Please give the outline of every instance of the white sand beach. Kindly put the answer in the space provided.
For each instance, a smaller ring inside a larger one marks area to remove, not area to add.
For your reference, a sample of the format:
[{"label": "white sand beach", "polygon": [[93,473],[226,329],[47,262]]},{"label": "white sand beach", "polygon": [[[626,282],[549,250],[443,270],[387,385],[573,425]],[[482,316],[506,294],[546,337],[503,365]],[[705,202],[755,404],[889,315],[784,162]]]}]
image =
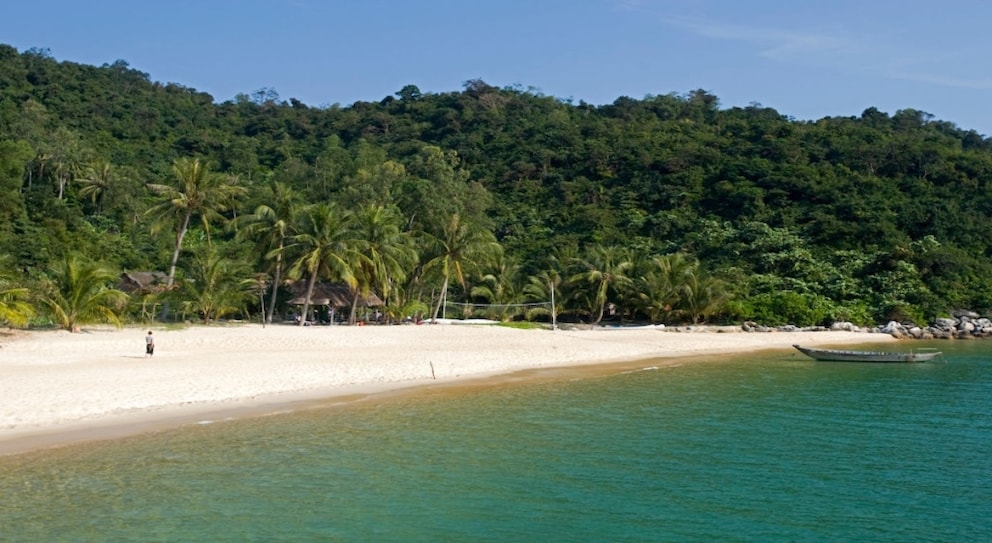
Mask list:
[{"label": "white sand beach", "polygon": [[622,362],[663,357],[673,360],[694,355],[749,352],[771,349],[791,349],[791,345],[841,345],[898,341],[888,335],[851,332],[784,332],[752,333],[699,329],[679,331],[651,327],[623,329],[565,330],[522,330],[496,326],[448,325],[361,326],[298,326],[245,324],[174,329],[153,326],[157,346],[154,356],[145,358],[145,328],[90,328],[76,334],[60,331],[16,332],[0,336],[0,454],[89,439],[130,434],[194,421],[234,409],[253,408],[259,413],[298,401],[370,394],[388,390],[504,374],[522,370]]}]

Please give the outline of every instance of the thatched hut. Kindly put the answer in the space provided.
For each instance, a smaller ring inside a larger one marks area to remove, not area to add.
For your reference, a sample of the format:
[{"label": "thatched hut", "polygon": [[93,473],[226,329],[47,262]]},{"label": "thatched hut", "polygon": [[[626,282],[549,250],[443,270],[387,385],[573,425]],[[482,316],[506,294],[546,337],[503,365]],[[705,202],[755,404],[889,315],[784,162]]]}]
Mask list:
[{"label": "thatched hut", "polygon": [[[355,302],[356,291],[343,283],[318,283],[314,285],[310,301],[310,306],[319,310],[319,318],[307,318],[311,321],[325,320],[332,323],[335,315],[350,312]],[[301,306],[305,305],[307,286],[306,281],[297,281],[289,286],[293,297],[289,302],[290,305]],[[358,294],[357,306],[367,308],[379,307],[385,304],[375,293],[365,296]]]},{"label": "thatched hut", "polygon": [[118,283],[118,289],[129,294],[149,294],[161,292],[167,289],[168,275],[162,272],[152,271],[126,271],[121,274]]}]

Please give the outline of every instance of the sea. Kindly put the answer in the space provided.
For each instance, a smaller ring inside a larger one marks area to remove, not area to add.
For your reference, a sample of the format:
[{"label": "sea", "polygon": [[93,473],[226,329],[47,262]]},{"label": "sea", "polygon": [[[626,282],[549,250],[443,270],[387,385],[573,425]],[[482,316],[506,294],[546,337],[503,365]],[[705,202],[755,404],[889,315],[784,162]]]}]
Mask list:
[{"label": "sea", "polygon": [[141,435],[0,457],[0,542],[558,542],[992,542],[992,340],[933,343],[944,352],[943,362],[918,364],[823,363],[782,351],[543,371],[347,401],[332,401],[268,415],[196,423]]}]

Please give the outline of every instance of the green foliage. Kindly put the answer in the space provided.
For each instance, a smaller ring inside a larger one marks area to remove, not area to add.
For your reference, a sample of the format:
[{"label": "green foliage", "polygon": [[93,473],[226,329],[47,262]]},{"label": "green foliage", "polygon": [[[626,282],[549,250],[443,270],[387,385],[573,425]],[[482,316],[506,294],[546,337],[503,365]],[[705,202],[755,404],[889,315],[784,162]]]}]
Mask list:
[{"label": "green foliage", "polygon": [[[342,282],[353,288],[359,284],[354,270],[359,269],[365,258],[357,249],[357,243],[352,226],[354,215],[334,205],[322,204],[314,204],[303,209],[298,233],[291,238],[291,244],[284,247],[286,251],[298,255],[291,268],[293,274],[306,276],[307,289],[301,315],[308,315],[314,287],[319,277]],[[301,319],[301,325],[306,323]]]},{"label": "green foliage", "polygon": [[415,320],[422,319],[430,310],[429,305],[419,300],[411,299],[404,302],[387,305],[383,310],[388,322],[395,323],[402,322],[408,318]]},{"label": "green foliage", "polygon": [[356,260],[355,272],[358,292],[366,296],[372,293],[377,293],[387,305],[398,302],[400,293],[398,285],[402,285],[416,265],[418,257],[414,244],[414,240],[408,231],[403,231],[399,211],[394,207],[375,204],[367,204],[361,206],[355,216],[356,251],[363,257]]},{"label": "green foliage", "polygon": [[568,278],[567,283],[574,287],[589,287],[593,293],[591,297],[583,294],[583,299],[593,304],[588,307],[589,312],[594,315],[593,324],[599,324],[605,316],[607,304],[611,298],[619,300],[620,295],[632,286],[633,280],[629,274],[633,269],[634,263],[625,247],[594,245],[587,249],[582,257],[575,259],[572,263],[578,271]]},{"label": "green foliage", "polygon": [[[211,96],[174,83],[160,84],[122,61],[99,67],[57,61],[42,49],[22,52],[0,45],[0,251],[27,285],[37,283],[70,248],[119,268],[167,271],[171,281],[196,273],[193,262],[213,245],[223,246],[239,281],[256,281],[264,274],[272,287],[267,318],[275,311],[283,278],[350,282],[360,292],[377,294],[390,306],[443,300],[449,293],[466,301],[547,297],[554,288],[559,316],[599,321],[613,307],[621,318],[676,321],[747,318],[767,323],[883,320],[891,316],[928,319],[958,307],[992,311],[992,293],[986,286],[992,252],[992,140],[910,108],[890,115],[870,107],[860,115],[799,122],[761,106],[721,109],[718,98],[701,89],[638,99],[622,97],[604,107],[562,100],[520,87],[498,88],[473,79],[460,92],[426,93],[409,84],[382,101],[314,109],[264,88],[218,105]],[[316,236],[313,209],[302,204],[338,209],[324,226],[367,212],[365,225],[338,225],[341,244],[317,256],[300,235]],[[456,246],[463,225],[484,249],[472,255]],[[174,304],[198,304],[199,294],[182,287]],[[653,260],[678,254],[685,261],[669,271]],[[549,266],[547,259],[558,251],[571,254]],[[491,265],[502,254],[513,269]]]},{"label": "green foliage", "polygon": [[205,324],[227,316],[243,313],[246,304],[254,299],[255,285],[252,281],[243,279],[249,274],[246,264],[226,258],[217,247],[207,246],[199,249],[188,265],[180,293],[184,314],[196,314]]},{"label": "green foliage", "polygon": [[211,221],[224,219],[222,213],[235,206],[237,199],[245,194],[245,189],[236,184],[236,180],[211,172],[206,164],[197,159],[180,158],[172,164],[173,184],[149,184],[149,188],[157,197],[157,203],[146,212],[155,219],[151,226],[153,232],[168,228],[175,229],[175,239],[172,258],[169,269],[169,286],[173,283],[178,259],[183,246],[183,242],[194,218],[198,218],[209,243]]},{"label": "green foliage", "polygon": [[432,317],[436,320],[440,308],[445,302],[450,281],[452,277],[464,291],[470,292],[466,278],[471,274],[496,261],[502,250],[492,233],[483,229],[478,224],[467,222],[458,214],[454,214],[447,220],[440,236],[426,236],[428,244],[424,267],[426,273],[433,273],[442,279],[441,292]]},{"label": "green foliage", "polygon": [[34,315],[34,310],[28,301],[30,290],[18,284],[9,268],[9,258],[0,257],[0,324],[19,327],[26,326]]},{"label": "green foliage", "polygon": [[739,306],[740,317],[744,320],[752,321],[768,325],[780,325],[811,326],[828,324],[829,319],[833,310],[833,305],[826,298],[811,294],[802,294],[789,291],[758,294],[741,302]]},{"label": "green foliage", "polygon": [[521,308],[516,305],[523,301],[523,296],[519,265],[513,260],[501,255],[489,268],[489,272],[483,274],[479,277],[475,286],[471,288],[470,293],[473,299],[492,306],[484,314],[485,318],[502,321],[508,321],[517,316]]},{"label": "green foliage", "polygon": [[126,294],[109,286],[117,277],[113,271],[103,265],[87,260],[75,253],[65,257],[52,271],[47,288],[41,300],[48,308],[55,323],[63,329],[73,332],[79,332],[82,325],[97,323],[109,323],[121,328],[120,313],[124,308],[127,300]]},{"label": "green foliage", "polygon": [[254,241],[258,257],[256,263],[266,273],[271,271],[269,307],[263,316],[264,322],[271,323],[276,310],[279,290],[282,285],[285,263],[293,257],[291,253],[287,259],[285,248],[297,231],[296,221],[302,207],[301,199],[298,193],[284,183],[272,181],[263,189],[264,203],[259,204],[251,214],[243,215],[232,221],[231,226],[236,232],[236,239]]}]

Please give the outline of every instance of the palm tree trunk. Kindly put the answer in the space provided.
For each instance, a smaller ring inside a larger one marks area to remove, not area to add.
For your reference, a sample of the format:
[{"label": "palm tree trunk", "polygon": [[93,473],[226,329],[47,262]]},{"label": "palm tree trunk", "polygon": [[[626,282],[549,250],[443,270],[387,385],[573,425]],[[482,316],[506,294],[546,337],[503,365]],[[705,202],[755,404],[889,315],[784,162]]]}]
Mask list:
[{"label": "palm tree trunk", "polygon": [[[177,232],[173,255],[171,260],[169,272],[167,280],[167,287],[169,290],[173,286],[176,268],[184,237],[187,231],[191,213],[187,213],[184,218],[181,228]],[[168,316],[169,310],[169,304],[167,299],[163,304],[159,317],[159,321],[165,321]]]},{"label": "palm tree trunk", "polygon": [[318,267],[315,267],[310,276],[306,293],[301,317],[299,323],[300,326],[305,326],[307,323],[308,314],[310,307],[312,294],[315,284],[318,272]]},{"label": "palm tree trunk", "polygon": [[448,286],[448,278],[449,277],[445,276],[442,289],[440,293],[439,299],[437,304],[433,312],[432,321],[436,321],[440,309],[445,302],[446,295]]},{"label": "palm tree trunk", "polygon": [[184,217],[183,223],[177,232],[175,242],[173,255],[171,260],[167,283],[167,287],[173,287],[176,268],[185,234],[186,234],[191,216],[188,212]]},{"label": "palm tree trunk", "polygon": [[357,308],[359,296],[359,293],[356,291],[352,301],[350,314],[349,319],[349,324],[355,325],[357,321]]},{"label": "palm tree trunk", "polygon": [[[281,279],[281,264],[282,256],[281,252],[276,257],[276,263],[268,311],[265,319],[267,324],[271,324],[277,300],[277,294]],[[280,252],[282,248],[282,244],[280,242]]]},{"label": "palm tree trunk", "polygon": [[597,297],[599,304],[598,316],[593,324],[599,325],[603,318],[605,312],[605,308],[607,301],[607,284],[603,282]]}]

